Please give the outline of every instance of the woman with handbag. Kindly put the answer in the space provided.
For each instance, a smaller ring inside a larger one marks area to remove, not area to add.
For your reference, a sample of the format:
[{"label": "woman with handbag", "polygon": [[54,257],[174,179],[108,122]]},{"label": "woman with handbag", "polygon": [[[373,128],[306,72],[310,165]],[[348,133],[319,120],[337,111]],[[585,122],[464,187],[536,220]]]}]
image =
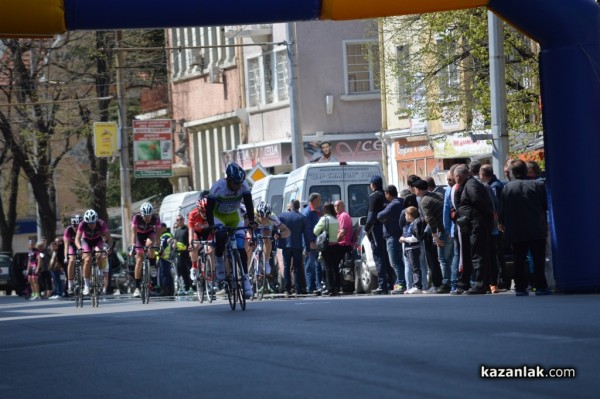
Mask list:
[{"label": "woman with handbag", "polygon": [[330,296],[336,296],[340,291],[341,287],[339,271],[339,266],[344,254],[343,248],[339,245],[338,240],[339,225],[333,204],[328,202],[324,204],[323,208],[324,214],[318,222],[313,231],[317,238],[317,247],[322,253],[326,265],[327,287],[327,294]]}]

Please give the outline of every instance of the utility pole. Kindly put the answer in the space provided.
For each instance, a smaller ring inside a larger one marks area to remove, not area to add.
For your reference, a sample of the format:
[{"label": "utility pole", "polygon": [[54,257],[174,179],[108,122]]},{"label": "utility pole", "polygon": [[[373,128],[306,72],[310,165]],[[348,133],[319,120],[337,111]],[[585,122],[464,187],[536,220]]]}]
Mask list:
[{"label": "utility pole", "polygon": [[122,31],[118,29],[115,33],[115,42],[117,50],[116,59],[116,72],[117,96],[119,112],[119,134],[121,146],[120,151],[120,171],[121,193],[122,229],[122,251],[127,252],[127,243],[131,236],[130,232],[131,210],[131,199],[129,169],[129,152],[127,128],[128,124],[127,119],[127,105],[125,89],[125,55],[121,49]]},{"label": "utility pole", "polygon": [[296,44],[295,23],[291,22],[287,24],[287,48],[290,72],[289,87],[288,93],[290,106],[291,132],[292,156],[292,165],[294,170],[300,167],[304,164],[303,135],[302,136],[298,105],[298,88],[297,84],[298,78],[298,72],[296,60]]},{"label": "utility pole", "polygon": [[506,89],[505,72],[505,61],[503,44],[504,34],[503,22],[492,12],[488,10],[488,26],[489,48],[490,74],[491,113],[492,123],[492,165],[494,172],[497,176],[503,176],[503,171],[508,155],[509,141],[508,143],[507,120]]}]

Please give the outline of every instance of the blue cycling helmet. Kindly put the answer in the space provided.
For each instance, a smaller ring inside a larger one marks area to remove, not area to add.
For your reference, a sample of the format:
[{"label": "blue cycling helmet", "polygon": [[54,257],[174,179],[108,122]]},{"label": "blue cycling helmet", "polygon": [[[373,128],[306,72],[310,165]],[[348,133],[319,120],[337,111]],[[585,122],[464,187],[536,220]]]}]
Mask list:
[{"label": "blue cycling helmet", "polygon": [[237,184],[241,184],[244,182],[246,175],[245,171],[236,163],[232,162],[227,165],[226,170],[226,174],[227,178],[231,180],[233,183]]}]

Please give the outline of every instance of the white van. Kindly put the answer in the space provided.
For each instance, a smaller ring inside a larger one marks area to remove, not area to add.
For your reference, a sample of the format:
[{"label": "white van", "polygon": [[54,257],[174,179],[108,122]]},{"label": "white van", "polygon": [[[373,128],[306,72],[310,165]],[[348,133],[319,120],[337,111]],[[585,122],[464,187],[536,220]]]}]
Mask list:
[{"label": "white van", "polygon": [[298,199],[304,207],[307,203],[309,194],[315,192],[321,195],[323,203],[343,200],[346,206],[346,210],[352,218],[355,225],[359,218],[367,215],[370,192],[370,180],[373,175],[382,175],[380,164],[376,162],[341,162],[339,163],[307,164],[291,172],[288,176],[284,190],[284,204],[288,204],[292,199]]},{"label": "white van", "polygon": [[190,191],[188,192],[184,192],[172,194],[165,197],[162,202],[160,207],[159,214],[160,220],[165,223],[168,227],[172,229],[177,215],[182,214],[185,218],[193,207],[199,197],[200,191]]},{"label": "white van", "polygon": [[276,215],[280,215],[282,213],[284,205],[283,198],[283,193],[286,183],[288,175],[286,173],[281,175],[270,175],[254,183],[251,190],[253,202],[255,208],[262,200],[270,204],[273,211]]}]

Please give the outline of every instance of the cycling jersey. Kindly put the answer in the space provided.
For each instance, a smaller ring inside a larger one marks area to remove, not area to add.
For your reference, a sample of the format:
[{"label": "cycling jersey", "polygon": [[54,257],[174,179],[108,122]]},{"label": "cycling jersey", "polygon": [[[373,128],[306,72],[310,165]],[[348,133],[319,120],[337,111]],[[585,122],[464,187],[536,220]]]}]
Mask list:
[{"label": "cycling jersey", "polygon": [[195,208],[188,214],[188,228],[194,230],[195,232],[202,233],[202,230],[209,226],[207,219],[203,218],[198,209],[199,208]]},{"label": "cycling jersey", "polygon": [[88,241],[95,241],[103,235],[109,232],[108,226],[102,219],[98,219],[93,228],[85,222],[80,223],[77,230],[80,234],[82,238]]},{"label": "cycling jersey", "polygon": [[76,250],[75,239],[77,231],[75,227],[71,226],[68,226],[65,230],[63,235],[63,239],[65,243],[68,247],[68,254],[73,255],[74,255]]},{"label": "cycling jersey", "polygon": [[212,187],[209,193],[208,197],[214,199],[216,202],[214,212],[220,214],[231,214],[237,212],[239,212],[242,198],[245,194],[250,194],[250,190],[248,184],[244,181],[239,189],[235,191],[231,190],[228,186],[226,179],[219,179]]},{"label": "cycling jersey", "polygon": [[267,218],[262,218],[257,215],[256,216],[256,220],[258,223],[258,229],[270,229],[274,226],[275,227],[279,227],[282,223],[279,218],[275,215],[274,214],[270,214]]},{"label": "cycling jersey", "polygon": [[160,219],[157,215],[153,214],[151,216],[150,221],[146,223],[143,216],[140,214],[135,214],[132,219],[132,226],[133,230],[137,233],[144,233],[146,234],[150,233],[155,232],[159,229],[161,224]]}]

